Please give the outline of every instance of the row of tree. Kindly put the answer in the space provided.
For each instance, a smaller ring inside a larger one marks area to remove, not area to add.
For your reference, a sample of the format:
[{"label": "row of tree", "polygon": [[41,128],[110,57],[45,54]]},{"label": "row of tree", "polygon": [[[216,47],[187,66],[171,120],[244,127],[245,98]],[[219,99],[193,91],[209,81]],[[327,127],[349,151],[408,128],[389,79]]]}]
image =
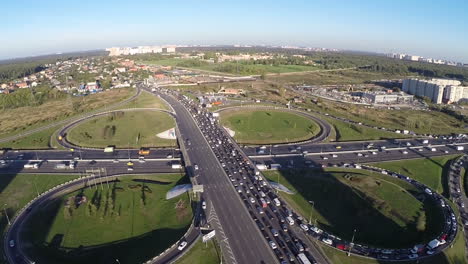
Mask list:
[{"label": "row of tree", "polygon": [[0,64],[0,83],[8,82],[26,76],[39,72],[45,69],[44,63],[40,62],[26,62],[28,63],[6,64]]}]

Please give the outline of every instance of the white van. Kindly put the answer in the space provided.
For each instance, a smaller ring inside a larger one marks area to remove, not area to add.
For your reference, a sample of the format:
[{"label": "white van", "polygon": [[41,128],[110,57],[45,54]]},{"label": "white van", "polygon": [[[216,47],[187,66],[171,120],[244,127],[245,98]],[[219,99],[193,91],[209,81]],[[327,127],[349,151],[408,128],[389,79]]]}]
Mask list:
[{"label": "white van", "polygon": [[287,220],[289,225],[291,226],[294,225],[294,221],[292,217],[289,216],[285,219]]}]

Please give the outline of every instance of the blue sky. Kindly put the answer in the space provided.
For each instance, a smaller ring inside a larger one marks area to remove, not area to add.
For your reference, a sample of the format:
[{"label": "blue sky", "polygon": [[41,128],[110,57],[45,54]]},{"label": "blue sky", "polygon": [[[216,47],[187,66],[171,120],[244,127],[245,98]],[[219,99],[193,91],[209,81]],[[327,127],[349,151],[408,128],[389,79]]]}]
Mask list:
[{"label": "blue sky", "polygon": [[253,44],[296,45],[382,52],[400,52],[437,58],[468,62],[468,1],[460,0],[432,1],[410,0],[379,0],[307,0],[269,1],[257,0],[253,1],[169,0],[162,1],[136,0],[131,1],[109,0],[66,0],[17,0],[3,2],[0,23],[0,59],[43,54],[121,46],[172,44]]}]

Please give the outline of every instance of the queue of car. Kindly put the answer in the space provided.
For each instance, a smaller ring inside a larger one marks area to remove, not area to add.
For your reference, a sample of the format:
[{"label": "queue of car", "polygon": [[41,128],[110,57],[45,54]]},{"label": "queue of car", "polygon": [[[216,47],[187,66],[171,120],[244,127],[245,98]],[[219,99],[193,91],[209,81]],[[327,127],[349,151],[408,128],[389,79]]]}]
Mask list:
[{"label": "queue of car", "polygon": [[[316,263],[312,256],[307,252],[305,244],[300,240],[288,226],[294,224],[294,220],[289,216],[292,215],[281,200],[272,189],[265,178],[258,172],[250,161],[240,150],[233,141],[219,126],[216,119],[208,112],[201,110],[188,98],[183,96],[179,96],[179,101],[182,102],[189,111],[201,130],[212,150],[236,191],[246,206],[249,213],[260,229],[268,244],[282,264],[294,262],[297,255],[302,253],[301,259],[306,259],[310,261],[309,263]],[[203,170],[198,165],[194,164],[194,170]]]}]

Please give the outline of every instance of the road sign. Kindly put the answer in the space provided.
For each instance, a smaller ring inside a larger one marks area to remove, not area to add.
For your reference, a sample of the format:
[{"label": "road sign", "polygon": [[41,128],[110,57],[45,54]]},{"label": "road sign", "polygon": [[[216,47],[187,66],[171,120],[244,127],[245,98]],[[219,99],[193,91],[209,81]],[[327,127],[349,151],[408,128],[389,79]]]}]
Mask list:
[{"label": "road sign", "polygon": [[196,193],[203,193],[204,191],[203,185],[193,185],[193,192]]},{"label": "road sign", "polygon": [[209,240],[215,236],[215,230],[212,231],[202,237],[202,241],[205,242],[209,241]]}]

